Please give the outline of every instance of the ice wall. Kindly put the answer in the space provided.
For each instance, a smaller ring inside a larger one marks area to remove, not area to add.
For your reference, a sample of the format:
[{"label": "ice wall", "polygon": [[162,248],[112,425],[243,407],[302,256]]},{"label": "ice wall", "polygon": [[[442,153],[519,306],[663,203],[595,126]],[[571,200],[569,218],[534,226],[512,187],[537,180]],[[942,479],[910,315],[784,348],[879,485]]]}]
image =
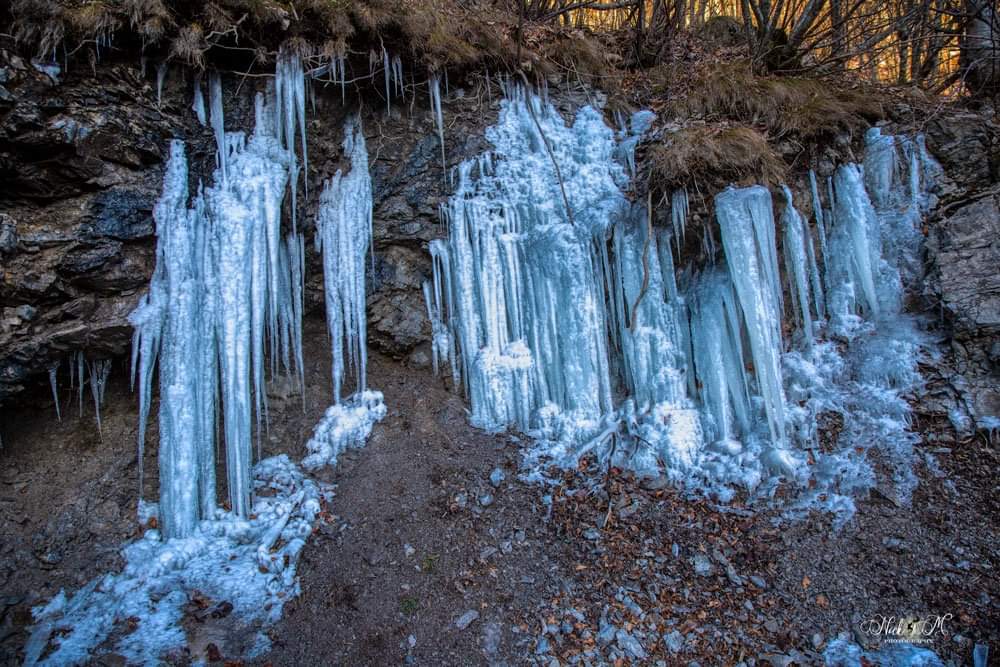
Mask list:
[{"label": "ice wall", "polygon": [[[594,108],[584,107],[570,125],[542,98],[514,87],[503,102],[498,123],[486,132],[495,150],[459,166],[457,191],[441,210],[450,236],[431,243],[435,279],[424,288],[434,336],[434,364],[450,361],[455,382],[463,384],[472,406],[472,422],[493,430],[513,424],[550,444],[546,453],[569,462],[588,450],[606,456],[615,438],[636,442],[649,429],[686,431],[689,445],[699,426],[685,392],[686,381],[673,271],[663,273],[663,244],[669,261],[669,245],[649,226],[647,205],[628,206],[626,169],[639,135],[649,125],[651,114],[638,113],[617,137]],[[637,463],[649,466],[674,451],[640,453]],[[633,400],[624,402],[616,387],[620,368]],[[649,269],[639,276],[633,268],[640,264]],[[688,446],[678,458],[688,459]],[[653,405],[662,406],[654,419]]]},{"label": "ice wall", "polygon": [[[242,132],[223,132],[220,85],[215,77],[210,83],[212,121],[219,143],[218,166],[211,186],[199,189],[189,204],[188,170],[182,141],[173,141],[162,193],[154,211],[158,241],[156,266],[149,291],[130,318],[135,328],[132,363],[140,382],[140,448],[149,414],[154,366],[159,363],[160,401],[160,512],[164,534],[170,538],[191,535],[200,519],[212,517],[216,501],[215,435],[221,418],[230,506],[238,516],[247,516],[250,506],[250,471],[254,433],[262,430],[267,412],[265,384],[266,358],[271,358],[272,372],[281,364],[289,372],[302,373],[301,332],[303,265],[303,239],[298,234],[281,235],[281,207],[297,160],[275,133],[275,95],[256,99],[256,129],[248,141]],[[275,90],[286,90],[293,75],[286,71]]]},{"label": "ice wall", "polygon": [[[458,167],[458,187],[441,211],[449,237],[430,243],[435,275],[423,288],[432,328],[435,369],[447,364],[470,400],[473,424],[493,430],[515,425],[538,442],[531,460],[572,464],[581,454],[616,455],[619,462],[728,500],[738,489],[767,501],[782,481],[796,488],[799,509],[820,505],[849,516],[852,495],[869,487],[875,478],[864,452],[877,445],[893,464],[901,499],[912,485],[906,393],[918,385],[919,332],[902,313],[903,281],[919,268],[919,220],[931,201],[927,186],[939,170],[918,141],[868,134],[865,165],[844,165],[832,176],[825,203],[813,174],[810,179],[816,231],[797,210],[788,187],[777,225],[771,193],[764,187],[729,188],[714,199],[724,262],[683,273],[690,278],[678,289],[671,246],[685,235],[688,201],[684,190],[673,193],[669,227],[654,227],[650,201],[629,202],[634,148],[649,118],[633,118],[633,127],[613,134],[594,109],[584,107],[570,125],[542,98],[515,88],[503,102],[498,122],[486,132],[494,150]],[[837,412],[846,422],[831,451],[820,451],[820,414]],[[704,247],[711,258],[717,254],[714,239]]]}]

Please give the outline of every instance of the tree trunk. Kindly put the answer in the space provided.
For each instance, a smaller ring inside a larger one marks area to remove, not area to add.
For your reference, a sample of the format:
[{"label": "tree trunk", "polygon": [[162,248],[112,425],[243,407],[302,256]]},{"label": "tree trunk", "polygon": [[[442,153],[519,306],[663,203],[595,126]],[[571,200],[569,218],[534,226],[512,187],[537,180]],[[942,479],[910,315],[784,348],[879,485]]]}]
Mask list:
[{"label": "tree trunk", "polygon": [[961,44],[961,64],[967,87],[974,94],[991,95],[1000,94],[1000,18],[992,0],[966,0],[966,9],[968,16]]}]

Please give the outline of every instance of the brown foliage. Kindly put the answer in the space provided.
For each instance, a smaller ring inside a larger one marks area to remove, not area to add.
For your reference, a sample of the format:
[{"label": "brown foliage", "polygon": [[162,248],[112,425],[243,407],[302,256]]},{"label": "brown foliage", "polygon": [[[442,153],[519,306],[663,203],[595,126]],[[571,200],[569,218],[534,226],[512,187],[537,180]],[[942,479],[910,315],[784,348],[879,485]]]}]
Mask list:
[{"label": "brown foliage", "polygon": [[647,155],[653,184],[665,190],[692,183],[721,187],[731,182],[759,182],[771,184],[780,182],[785,172],[785,164],[769,145],[767,139],[757,130],[744,126],[722,128],[698,126],[689,127],[667,135],[662,142],[651,147]]},{"label": "brown foliage", "polygon": [[731,120],[766,127],[769,134],[776,138],[791,134],[801,139],[809,140],[867,125],[867,121],[883,116],[876,97],[836,80],[799,77],[756,76],[746,61],[713,64],[694,77],[685,96],[674,106],[681,116]]}]

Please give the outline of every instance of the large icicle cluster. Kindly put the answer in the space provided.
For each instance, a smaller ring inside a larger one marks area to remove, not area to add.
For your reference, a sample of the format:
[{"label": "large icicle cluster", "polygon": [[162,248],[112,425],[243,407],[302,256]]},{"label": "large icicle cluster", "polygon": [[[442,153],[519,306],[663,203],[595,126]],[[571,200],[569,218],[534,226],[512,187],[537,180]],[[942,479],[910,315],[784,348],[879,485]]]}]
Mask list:
[{"label": "large icicle cluster", "polygon": [[[221,83],[217,75],[209,79],[210,119],[219,150],[212,184],[190,197],[183,142],[173,141],[161,197],[154,210],[157,235],[157,263],[149,290],[129,319],[134,324],[133,371],[140,383],[140,462],[151,402],[155,364],[159,364],[160,401],[159,504],[139,502],[140,521],[157,518],[160,526],[124,548],[125,570],[96,579],[70,598],[62,592],[46,605],[34,609],[35,624],[27,650],[27,664],[76,664],[110,647],[132,664],[158,664],[188,642],[182,623],[192,592],[232,607],[232,618],[239,627],[258,631],[280,618],[283,603],[299,593],[295,564],[320,510],[321,489],[284,455],[261,460],[251,469],[252,446],[267,421],[266,374],[295,373],[304,391],[301,333],[304,273],[304,238],[294,230],[295,191],[299,170],[297,140],[305,163],[304,82],[300,60],[284,52],[279,57],[274,85],[256,99],[256,128],[249,141],[242,132],[225,132]],[[371,242],[372,193],[365,144],[358,122],[351,120],[345,129],[345,151],[353,166],[348,174],[337,173],[326,185],[319,202],[317,245],[323,254],[328,313],[333,350],[336,401],[316,427],[302,466],[311,469],[333,464],[345,448],[363,446],[372,429],[387,413],[381,393],[365,390],[365,257]],[[216,506],[216,433],[222,428],[230,509]],[[89,370],[95,405],[100,406],[109,365],[96,361]],[[341,405],[340,390],[344,375],[352,367],[360,390]],[[281,214],[286,189],[292,191],[292,232],[283,236]],[[254,645],[237,648],[246,654],[266,650],[267,638],[258,632]],[[81,355],[76,365],[82,410],[84,363]],[[127,635],[114,638],[124,618],[135,627]],[[204,104],[197,98],[193,109],[198,115]]]},{"label": "large icicle cluster", "polygon": [[[200,190],[189,207],[188,171],[182,142],[173,141],[161,197],[154,210],[158,240],[156,269],[147,294],[130,318],[136,329],[132,361],[140,381],[140,448],[149,412],[154,364],[159,363],[160,391],[160,513],[164,534],[170,538],[192,535],[200,519],[212,518],[216,508],[215,438],[221,413],[230,507],[238,516],[247,516],[250,508],[250,470],[255,420],[258,432],[266,418],[265,361],[269,354],[272,373],[279,365],[302,374],[301,326],[303,271],[303,237],[294,233],[282,238],[280,209],[297,161],[275,133],[275,118],[285,118],[285,138],[294,133],[296,114],[277,114],[288,105],[258,94],[256,105],[256,129],[248,141],[243,133],[223,131],[221,93],[216,76],[210,82],[212,122],[219,143],[218,164],[213,185]],[[279,68],[277,91],[301,88],[292,74]]]},{"label": "large icicle cluster", "polygon": [[[629,210],[626,197],[628,152],[652,118],[647,112],[633,116],[631,133],[622,132],[620,146],[597,110],[585,106],[569,127],[550,104],[536,96],[514,88],[503,103],[498,123],[486,132],[495,151],[459,165],[457,192],[442,209],[450,238],[431,243],[435,280],[424,288],[434,334],[435,365],[449,360],[455,380],[463,382],[471,401],[473,423],[491,430],[513,424],[553,444],[548,452],[569,462],[590,448],[605,454],[621,428],[637,433],[651,428],[673,432],[674,438],[657,438],[686,459],[700,427],[685,393],[675,306],[665,301],[665,293],[676,292],[672,271],[667,281],[660,279],[663,253],[643,225],[637,230],[625,225],[612,233],[617,222],[648,217],[644,206]],[[624,353],[624,375],[635,401],[615,401],[612,360]],[[648,285],[633,269],[644,257],[651,270]],[[671,451],[645,452],[646,463],[654,466],[656,457],[673,458]],[[655,418],[650,410],[654,403],[661,406]],[[608,253],[612,237],[615,254]]]},{"label": "large icicle cluster", "polygon": [[340,170],[326,183],[320,197],[316,225],[316,244],[323,257],[326,314],[332,347],[332,371],[335,402],[340,403],[342,384],[349,368],[354,368],[359,392],[365,391],[367,365],[365,299],[365,258],[372,241],[372,188],[367,151],[359,120],[352,117],[345,126],[344,153],[350,159],[351,169],[346,175]]},{"label": "large icicle cluster", "polygon": [[[771,192],[762,187],[727,189],[714,200],[726,266],[710,266],[676,286],[672,249],[684,236],[688,201],[684,190],[673,193],[671,229],[654,228],[647,204],[629,204],[625,196],[636,137],[648,126],[649,117],[639,116],[616,137],[594,109],[583,108],[570,126],[541,98],[514,89],[504,101],[497,124],[486,132],[494,151],[459,166],[457,191],[443,208],[449,238],[430,243],[435,277],[423,290],[432,326],[435,369],[445,363],[470,398],[473,424],[493,430],[513,425],[537,438],[541,452],[566,465],[589,451],[603,457],[614,451],[621,461],[645,472],[656,472],[727,500],[740,488],[766,500],[784,478],[802,487],[795,507],[824,506],[847,518],[853,510],[851,495],[872,485],[875,476],[862,453],[877,445],[895,465],[898,495],[905,497],[913,484],[905,393],[920,382],[915,369],[921,342],[913,322],[902,314],[902,283],[919,272],[919,220],[931,202],[927,189],[939,170],[921,143],[869,132],[864,165],[844,165],[829,179],[825,206],[814,174],[810,178],[819,252],[811,228],[784,187],[784,207],[776,226]],[[823,413],[840,413],[846,422],[832,453],[820,453],[818,424]],[[787,310],[796,326],[795,335],[785,338],[782,324]],[[785,261],[779,263],[778,232]]]},{"label": "large icicle cluster", "polygon": [[[25,649],[25,665],[57,665],[84,664],[105,650],[124,657],[128,664],[161,665],[169,652],[185,648],[188,642],[181,623],[191,590],[218,604],[229,603],[239,627],[257,631],[255,653],[267,650],[268,640],[260,630],[280,618],[284,603],[298,594],[296,567],[302,549],[315,524],[324,491],[284,455],[261,460],[254,468],[255,503],[252,519],[223,511],[202,522],[187,537],[163,541],[157,530],[147,530],[144,537],[124,547],[124,571],[100,576],[69,597],[63,591],[34,613],[35,625]],[[127,622],[133,626],[130,632],[118,635],[114,642],[107,642]]]}]

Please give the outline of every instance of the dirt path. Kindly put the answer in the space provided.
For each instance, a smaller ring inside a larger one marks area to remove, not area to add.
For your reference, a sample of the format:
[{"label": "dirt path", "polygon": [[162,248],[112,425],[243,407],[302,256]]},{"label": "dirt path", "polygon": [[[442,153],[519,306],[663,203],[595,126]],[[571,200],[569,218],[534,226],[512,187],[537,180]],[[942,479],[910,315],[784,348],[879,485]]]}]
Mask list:
[{"label": "dirt path", "polygon": [[[264,659],[276,665],[397,665],[521,664],[533,638],[509,622],[534,605],[538,591],[564,574],[543,539],[540,489],[516,482],[517,446],[508,435],[488,435],[469,426],[463,401],[425,371],[409,372],[383,358],[374,360],[369,385],[384,392],[390,415],[376,428],[366,448],[343,455],[331,477],[338,487],[332,509],[337,517],[309,542],[300,565],[303,596],[286,607],[286,617],[271,633],[276,648]],[[464,628],[456,627],[456,621],[469,611],[478,615]],[[502,470],[505,478],[497,487],[489,480],[494,469]]]}]

